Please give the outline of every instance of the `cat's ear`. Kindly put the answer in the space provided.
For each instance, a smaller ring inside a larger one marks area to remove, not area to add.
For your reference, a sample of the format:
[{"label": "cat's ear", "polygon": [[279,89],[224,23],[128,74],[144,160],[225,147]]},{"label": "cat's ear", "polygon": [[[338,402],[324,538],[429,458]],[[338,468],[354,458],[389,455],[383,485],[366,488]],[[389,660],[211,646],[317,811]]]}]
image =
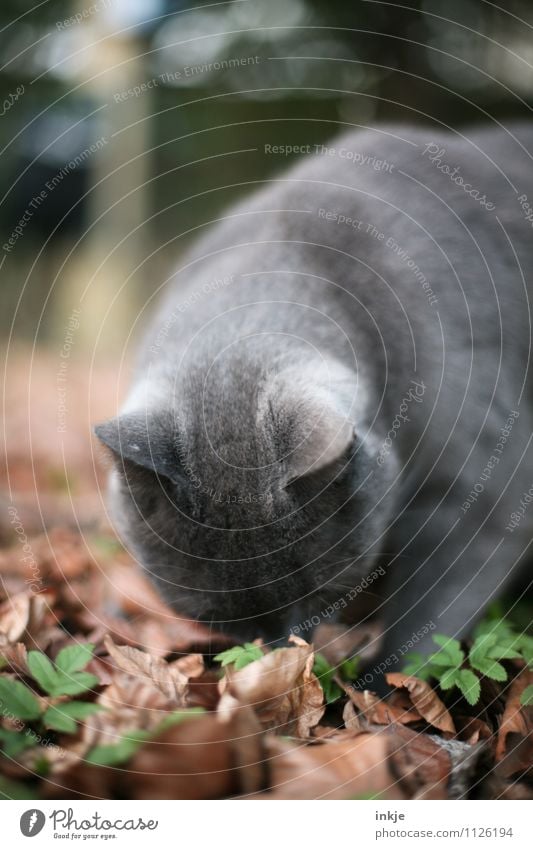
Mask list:
[{"label": "cat's ear", "polygon": [[329,471],[341,470],[342,466],[347,463],[349,458],[355,447],[356,436],[353,424],[342,417],[334,410],[326,411],[316,418],[309,431],[286,459],[285,464],[284,486],[287,487],[302,479]]},{"label": "cat's ear", "polygon": [[281,485],[287,487],[300,480],[314,478],[321,473],[322,478],[329,474],[334,478],[348,462],[355,449],[356,437],[352,413],[361,398],[356,375],[342,364],[332,361],[316,364],[311,363],[291,365],[269,380],[265,387],[262,406],[265,431],[269,434],[275,455],[281,463],[282,472]]},{"label": "cat's ear", "polygon": [[118,468],[124,467],[127,461],[138,467],[154,472],[178,483],[184,481],[179,454],[179,445],[170,417],[142,412],[129,412],[98,425],[94,429],[96,435],[104,445],[108,447],[114,456]]}]

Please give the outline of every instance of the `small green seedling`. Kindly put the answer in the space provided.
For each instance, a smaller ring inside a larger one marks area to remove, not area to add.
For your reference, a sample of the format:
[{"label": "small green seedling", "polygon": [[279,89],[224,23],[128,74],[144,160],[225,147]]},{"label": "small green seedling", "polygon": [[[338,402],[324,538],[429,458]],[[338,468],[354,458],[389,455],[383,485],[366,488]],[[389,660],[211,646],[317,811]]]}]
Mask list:
[{"label": "small green seedling", "polygon": [[335,679],[339,679],[348,682],[353,681],[357,676],[359,661],[358,657],[353,657],[344,661],[337,667],[332,667],[321,653],[316,653],[313,671],[320,683],[324,692],[324,697],[327,704],[331,704],[343,696],[343,691]]},{"label": "small green seedling", "polygon": [[[509,675],[502,661],[513,659],[522,659],[529,667],[533,667],[533,637],[526,633],[516,631],[511,623],[504,619],[494,619],[489,616],[476,627],[473,635],[474,639],[467,656],[463,650],[459,641],[444,635],[434,635],[433,640],[440,649],[426,657],[420,653],[412,653],[407,656],[408,662],[403,671],[409,675],[414,675],[424,680],[435,679],[443,691],[457,687],[471,706],[475,705],[479,701],[481,692],[480,675],[501,683],[507,682]],[[525,689],[520,702],[525,705],[533,703],[533,685]]]},{"label": "small green seedling", "polygon": [[264,657],[264,653],[258,645],[251,643],[245,643],[244,645],[232,647],[216,655],[214,659],[221,663],[221,667],[233,666],[236,671],[243,668],[249,664]]}]

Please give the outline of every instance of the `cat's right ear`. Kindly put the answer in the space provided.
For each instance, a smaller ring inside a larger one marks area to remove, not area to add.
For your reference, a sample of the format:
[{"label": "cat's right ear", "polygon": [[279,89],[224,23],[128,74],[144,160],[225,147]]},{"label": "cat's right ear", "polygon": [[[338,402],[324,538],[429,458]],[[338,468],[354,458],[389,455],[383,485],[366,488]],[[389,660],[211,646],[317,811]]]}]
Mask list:
[{"label": "cat's right ear", "polygon": [[167,478],[177,483],[183,483],[184,477],[180,456],[179,441],[169,417],[152,413],[139,412],[137,413],[126,413],[96,426],[94,431],[99,440],[112,452],[118,469],[125,470],[131,464],[135,467],[145,469]]}]

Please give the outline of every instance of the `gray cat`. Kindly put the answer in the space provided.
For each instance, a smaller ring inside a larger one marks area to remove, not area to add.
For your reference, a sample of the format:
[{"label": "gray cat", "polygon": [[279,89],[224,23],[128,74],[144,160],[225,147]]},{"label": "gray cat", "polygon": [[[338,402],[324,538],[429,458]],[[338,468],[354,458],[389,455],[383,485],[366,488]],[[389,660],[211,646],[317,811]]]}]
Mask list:
[{"label": "gray cat", "polygon": [[[310,639],[313,625],[357,603],[360,586],[370,586],[386,628],[379,669],[400,665],[406,648],[428,649],[434,630],[458,637],[468,633],[486,606],[524,566],[533,526],[533,428],[530,306],[533,277],[533,130],[523,126],[452,133],[399,126],[349,132],[327,145],[302,145],[299,164],[233,209],[200,240],[168,284],[161,308],[145,335],[133,388],[119,417],[95,428],[115,459],[110,485],[110,508],[119,533],[176,610],[243,640],[260,636],[274,644],[295,630]],[[283,146],[265,145],[264,155],[284,155]]]}]

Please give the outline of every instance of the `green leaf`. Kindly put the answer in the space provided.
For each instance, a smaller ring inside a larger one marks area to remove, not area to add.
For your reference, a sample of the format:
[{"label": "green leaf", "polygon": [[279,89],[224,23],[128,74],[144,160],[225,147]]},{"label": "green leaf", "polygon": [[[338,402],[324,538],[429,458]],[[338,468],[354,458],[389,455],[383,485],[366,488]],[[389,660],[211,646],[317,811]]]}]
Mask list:
[{"label": "green leaf", "polygon": [[246,643],[242,646],[235,646],[218,654],[214,659],[220,662],[223,668],[233,663],[235,669],[240,669],[253,662],[260,659],[264,656],[263,652],[260,647],[251,643]]},{"label": "green leaf", "polygon": [[41,709],[37,700],[29,688],[20,681],[9,679],[0,675],[0,709],[5,713],[11,713],[16,717],[22,720],[37,720],[41,714]]},{"label": "green leaf", "polygon": [[[517,649],[510,647],[506,647],[500,643],[487,651],[487,657],[497,660],[520,658],[522,654]],[[512,642],[516,645],[517,643],[516,638],[513,638]]]},{"label": "green leaf", "polygon": [[459,641],[439,634],[440,635],[433,635],[433,640],[437,645],[441,647],[440,651],[430,656],[430,662],[434,663],[441,666],[460,666],[464,660],[464,653],[461,648]]},{"label": "green leaf", "polygon": [[473,635],[476,638],[485,634],[495,634],[498,638],[509,635],[512,630],[508,621],[501,616],[491,616],[489,612],[488,617],[480,621],[474,630]]},{"label": "green leaf", "polygon": [[440,676],[439,683],[441,690],[447,690],[458,685],[458,677],[460,670],[456,668],[450,668],[442,673]]},{"label": "green leaf", "polygon": [[68,733],[75,733],[77,728],[76,721],[62,712],[60,708],[56,706],[50,706],[45,712],[43,716],[43,722],[46,728]]},{"label": "green leaf", "polygon": [[481,657],[477,658],[470,658],[470,662],[472,667],[491,679],[502,682],[507,680],[508,676],[507,672],[503,665],[498,662],[486,657]]},{"label": "green leaf", "polygon": [[30,735],[21,730],[17,731],[0,728],[0,744],[4,753],[8,757],[15,757],[20,753],[26,749],[36,745],[36,740]]},{"label": "green leaf", "polygon": [[491,647],[495,646],[498,640],[496,633],[490,632],[481,635],[475,639],[469,653],[470,656],[479,654],[484,656]]},{"label": "green leaf", "polygon": [[112,766],[121,764],[127,761],[140,747],[149,737],[150,733],[144,730],[140,730],[130,732],[121,739],[117,744],[97,746],[90,751],[86,759],[87,762],[95,765],[106,766]]},{"label": "green leaf", "polygon": [[46,655],[38,651],[30,651],[28,654],[28,667],[32,676],[42,689],[50,695],[54,695],[58,680],[58,675],[52,663]]},{"label": "green leaf", "polygon": [[354,796],[350,796],[349,800],[361,801],[366,800],[381,800],[383,797],[383,791],[379,791],[381,792],[371,793],[372,792],[361,793]]},{"label": "green leaf", "polygon": [[53,696],[68,695],[78,695],[99,684],[98,678],[90,673],[78,671],[90,661],[94,648],[93,644],[82,644],[65,647],[58,654],[55,667],[44,653],[36,651],[28,652],[28,666],[33,677],[37,682],[48,694]]},{"label": "green leaf", "polygon": [[234,646],[216,655],[214,658],[215,661],[220,662],[223,667],[224,667],[234,662],[234,661],[241,653],[243,649],[241,646]]},{"label": "green leaf", "polygon": [[344,660],[339,667],[339,674],[342,680],[350,682],[357,678],[360,663],[358,655],[354,657]]},{"label": "green leaf", "polygon": [[50,706],[43,716],[43,720],[45,727],[51,729],[68,733],[75,733],[77,729],[77,725],[76,720],[82,720],[102,710],[102,706],[92,703],[76,702],[72,702],[56,706]]},{"label": "green leaf", "polygon": [[475,673],[467,669],[462,669],[458,671],[457,676],[456,683],[463,695],[470,705],[474,705],[479,701],[481,689],[479,680]]},{"label": "green leaf", "polygon": [[440,651],[429,655],[428,660],[432,665],[441,669],[445,669],[450,667],[457,668],[462,664],[458,663],[454,663],[446,652]]},{"label": "green leaf", "polygon": [[407,662],[402,669],[403,674],[415,676],[422,680],[427,680],[431,675],[431,671],[432,667],[429,663],[427,658],[419,652],[411,652],[405,655],[405,658]]},{"label": "green leaf", "polygon": [[314,660],[313,671],[320,683],[324,693],[325,702],[329,704],[336,701],[343,695],[343,691],[333,679],[336,674],[336,669],[330,666],[323,654],[317,653]]},{"label": "green leaf", "polygon": [[33,800],[38,798],[36,793],[26,784],[12,781],[0,775],[0,798],[18,800]]},{"label": "green leaf", "polygon": [[533,705],[533,684],[527,686],[521,695],[520,703],[525,706],[529,706]]},{"label": "green leaf", "polygon": [[521,634],[518,640],[518,646],[521,652],[522,656],[528,665],[533,665],[533,637],[527,634]]},{"label": "green leaf", "polygon": [[61,706],[62,710],[69,716],[78,720],[82,720],[88,717],[104,710],[104,709],[101,705],[94,703],[78,701],[72,701]]},{"label": "green leaf", "polygon": [[94,644],[89,643],[87,644],[75,644],[62,649],[58,654],[56,658],[55,663],[58,669],[67,675],[80,671],[87,665],[92,658],[94,649]]},{"label": "green leaf", "polygon": [[65,695],[78,695],[99,685],[99,679],[93,674],[85,672],[75,672],[68,676],[62,673],[59,675],[57,685],[53,693],[54,696]]},{"label": "green leaf", "polygon": [[247,650],[240,655],[234,663],[234,668],[237,670],[243,668],[253,662],[260,659],[264,656],[262,650],[256,651],[259,647],[254,647],[254,651],[249,651]]},{"label": "green leaf", "polygon": [[50,773],[51,763],[44,755],[36,759],[34,767],[35,774],[42,777],[45,777]]},{"label": "green leaf", "polygon": [[323,676],[320,681],[324,695],[324,699],[327,704],[332,704],[342,697],[343,693],[335,681],[326,679]]}]

